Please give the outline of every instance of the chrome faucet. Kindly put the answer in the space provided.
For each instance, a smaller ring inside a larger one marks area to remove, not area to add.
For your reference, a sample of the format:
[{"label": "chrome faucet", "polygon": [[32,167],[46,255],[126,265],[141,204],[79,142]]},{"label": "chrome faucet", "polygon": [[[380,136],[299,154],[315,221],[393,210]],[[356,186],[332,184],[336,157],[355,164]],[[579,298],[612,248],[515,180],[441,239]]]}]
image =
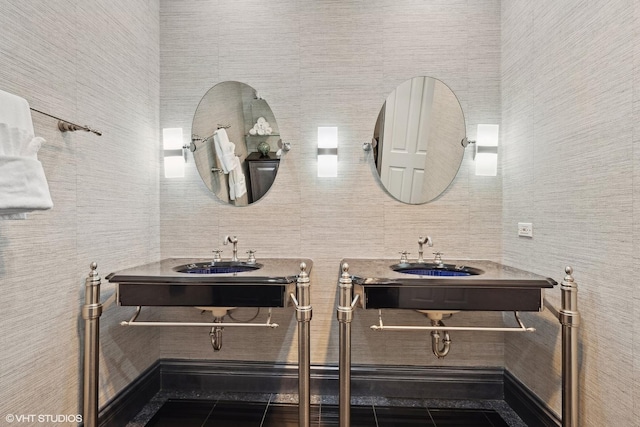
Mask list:
[{"label": "chrome faucet", "polygon": [[231,261],[233,262],[237,262],[238,261],[237,252],[237,246],[238,240],[236,236],[230,237],[232,236],[226,235],[223,242],[224,245],[228,245],[228,243],[232,243],[233,245],[233,253]]},{"label": "chrome faucet", "polygon": [[418,263],[424,263],[423,252],[423,246],[426,242],[427,246],[432,247],[433,243],[430,237],[431,236],[428,236],[424,237],[420,236],[418,242],[419,246],[418,257]]}]

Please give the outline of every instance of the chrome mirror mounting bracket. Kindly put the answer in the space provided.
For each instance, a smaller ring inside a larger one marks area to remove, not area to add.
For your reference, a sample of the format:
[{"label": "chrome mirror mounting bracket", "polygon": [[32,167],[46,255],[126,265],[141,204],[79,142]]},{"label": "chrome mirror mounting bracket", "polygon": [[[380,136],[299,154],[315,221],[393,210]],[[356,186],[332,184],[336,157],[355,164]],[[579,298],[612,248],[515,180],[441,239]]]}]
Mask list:
[{"label": "chrome mirror mounting bracket", "polygon": [[289,142],[284,142],[281,140],[278,141],[278,146],[283,152],[287,152],[291,150],[291,143]]},{"label": "chrome mirror mounting bracket", "polygon": [[477,142],[474,140],[468,140],[465,136],[461,141],[461,145],[465,148],[469,146],[470,144],[474,144]]},{"label": "chrome mirror mounting bracket", "polygon": [[373,139],[369,142],[364,142],[362,146],[363,150],[366,151],[372,151],[377,145],[377,141],[375,138],[371,138]]},{"label": "chrome mirror mounting bracket", "polygon": [[291,143],[289,142],[284,142],[280,139],[277,144],[279,148],[276,153],[277,157],[281,157],[282,155],[283,154],[289,152],[291,149]]}]

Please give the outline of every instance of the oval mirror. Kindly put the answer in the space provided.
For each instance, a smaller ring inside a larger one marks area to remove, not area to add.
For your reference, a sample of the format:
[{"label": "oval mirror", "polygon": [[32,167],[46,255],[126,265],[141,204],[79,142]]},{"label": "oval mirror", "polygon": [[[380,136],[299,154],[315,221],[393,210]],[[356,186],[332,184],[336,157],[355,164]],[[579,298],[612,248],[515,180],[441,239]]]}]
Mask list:
[{"label": "oval mirror", "polygon": [[266,194],[274,182],[280,163],[278,147],[281,143],[277,124],[271,109],[265,100],[259,97],[255,89],[244,83],[233,81],[229,81],[216,84],[202,98],[195,112],[192,127],[192,141],[191,148],[199,174],[207,187],[222,201],[237,206],[244,206],[257,201]]},{"label": "oval mirror", "polygon": [[389,194],[400,201],[411,204],[422,204],[433,200],[443,193],[453,180],[460,167],[464,153],[463,140],[466,134],[465,120],[459,101],[450,88],[440,80],[429,77],[415,77],[400,84],[387,98],[380,112],[375,126],[373,138],[373,158],[378,177]]}]

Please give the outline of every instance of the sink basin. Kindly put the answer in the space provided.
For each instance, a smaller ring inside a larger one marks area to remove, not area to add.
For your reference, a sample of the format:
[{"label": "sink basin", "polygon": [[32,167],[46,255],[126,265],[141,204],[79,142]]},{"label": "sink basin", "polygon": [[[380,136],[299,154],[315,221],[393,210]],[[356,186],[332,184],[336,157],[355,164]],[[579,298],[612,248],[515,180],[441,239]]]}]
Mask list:
[{"label": "sink basin", "polygon": [[426,276],[473,276],[482,274],[485,272],[480,269],[462,265],[450,264],[424,263],[400,263],[389,266],[392,270],[401,273],[406,274]]},{"label": "sink basin", "polygon": [[196,274],[224,274],[237,273],[257,270],[261,268],[263,264],[253,263],[226,261],[219,261],[217,262],[203,262],[187,264],[174,267],[174,271],[181,273]]}]

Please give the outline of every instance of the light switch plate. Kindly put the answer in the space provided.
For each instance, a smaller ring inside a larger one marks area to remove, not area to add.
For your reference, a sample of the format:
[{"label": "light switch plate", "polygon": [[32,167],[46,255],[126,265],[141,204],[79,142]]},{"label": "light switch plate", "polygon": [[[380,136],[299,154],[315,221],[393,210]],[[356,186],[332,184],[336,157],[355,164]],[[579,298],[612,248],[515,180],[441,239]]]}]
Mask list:
[{"label": "light switch plate", "polygon": [[533,228],[532,223],[528,223],[520,222],[522,223],[518,223],[518,236],[529,237],[533,237]]}]

